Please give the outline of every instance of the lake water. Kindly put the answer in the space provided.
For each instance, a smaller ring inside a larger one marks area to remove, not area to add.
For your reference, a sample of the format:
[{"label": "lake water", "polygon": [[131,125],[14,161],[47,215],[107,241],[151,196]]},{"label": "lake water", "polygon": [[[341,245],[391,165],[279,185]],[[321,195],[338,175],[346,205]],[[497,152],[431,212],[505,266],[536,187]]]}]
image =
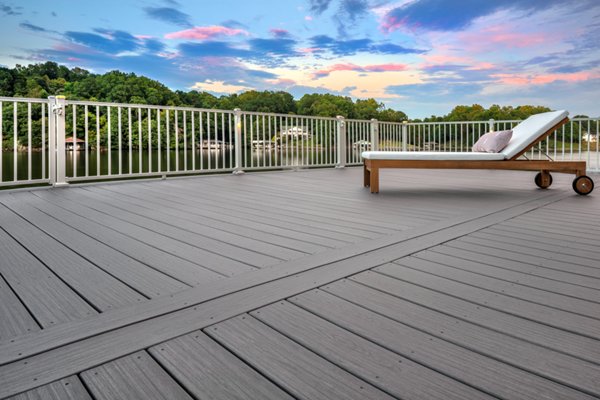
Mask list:
[{"label": "lake water", "polygon": [[[171,150],[168,155],[166,151],[161,151],[161,172],[167,171],[167,162],[171,171],[175,171],[178,164],[180,171],[193,169],[205,169],[210,170],[235,167],[234,152],[227,150],[196,150],[194,155],[192,150],[175,152]],[[266,166],[281,167],[290,167],[309,164],[333,163],[334,157],[334,152],[318,151],[303,152],[271,150],[248,150],[243,158],[243,165],[248,168]],[[111,174],[119,174],[119,151],[109,151],[103,151],[98,154],[94,151],[88,153],[87,163],[85,151],[67,152],[67,176],[72,177],[74,168],[77,176],[96,176],[99,170],[101,175],[109,175],[109,157]],[[149,158],[148,150],[139,151],[133,150],[131,156],[131,173],[158,171],[159,159],[157,151],[153,151]],[[5,150],[2,154],[2,182],[13,181],[14,171],[14,152]],[[17,180],[28,180],[28,169],[29,161],[27,152],[18,152],[16,160],[17,168]],[[41,151],[32,151],[31,156],[31,179],[42,179],[42,170],[43,156]],[[130,173],[130,160],[128,151],[124,151],[121,156],[121,171],[125,174]],[[48,158],[46,153],[45,164],[48,172]]]}]

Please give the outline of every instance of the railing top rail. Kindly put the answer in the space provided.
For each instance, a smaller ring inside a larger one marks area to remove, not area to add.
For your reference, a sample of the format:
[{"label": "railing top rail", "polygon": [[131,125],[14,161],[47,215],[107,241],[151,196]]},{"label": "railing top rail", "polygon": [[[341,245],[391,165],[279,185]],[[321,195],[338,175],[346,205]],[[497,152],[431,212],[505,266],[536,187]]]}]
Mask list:
[{"label": "railing top rail", "polygon": [[130,103],[113,103],[109,102],[89,101],[70,100],[66,100],[66,105],[83,105],[105,107],[119,107],[124,108],[147,109],[172,110],[183,111],[209,112],[234,113],[233,110],[212,109],[189,107],[158,105],[138,104]]},{"label": "railing top rail", "polygon": [[241,114],[247,115],[270,116],[284,117],[293,118],[299,118],[312,119],[325,120],[336,121],[336,118],[330,117],[313,116],[297,114],[272,113],[268,112],[264,112],[244,111],[242,109]]},{"label": "railing top rail", "polygon": [[48,103],[47,99],[32,98],[14,97],[8,97],[0,96],[0,102],[17,102],[38,103]]}]

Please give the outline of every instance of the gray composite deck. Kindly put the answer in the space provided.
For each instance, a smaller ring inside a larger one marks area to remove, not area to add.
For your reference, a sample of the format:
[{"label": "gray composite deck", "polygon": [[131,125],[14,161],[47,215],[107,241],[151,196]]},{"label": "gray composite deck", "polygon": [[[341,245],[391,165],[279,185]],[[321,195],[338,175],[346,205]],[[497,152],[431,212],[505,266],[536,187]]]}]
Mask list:
[{"label": "gray composite deck", "polygon": [[246,174],[75,186],[59,189],[0,192],[0,398],[37,399],[586,399],[600,396],[600,196],[577,197],[570,187],[571,177],[556,175],[551,190],[536,190],[529,172],[383,170],[381,193],[372,196],[363,188],[360,168]]}]

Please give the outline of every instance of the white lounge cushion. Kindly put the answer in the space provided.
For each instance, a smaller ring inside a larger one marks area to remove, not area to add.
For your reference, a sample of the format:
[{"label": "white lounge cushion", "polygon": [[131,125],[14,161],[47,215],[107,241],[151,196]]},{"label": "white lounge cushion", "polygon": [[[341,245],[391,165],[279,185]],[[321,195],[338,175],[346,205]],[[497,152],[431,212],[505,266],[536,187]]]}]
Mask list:
[{"label": "white lounge cushion", "polygon": [[559,110],[550,112],[542,113],[531,116],[514,127],[512,138],[506,147],[502,151],[506,159],[511,159],[534,142],[535,140],[562,120],[568,116],[568,112],[564,110]]},{"label": "white lounge cushion", "polygon": [[494,160],[503,160],[505,156],[503,153],[464,152],[443,152],[405,151],[367,151],[362,153],[362,157],[365,159],[376,160],[461,160],[470,161],[483,160],[487,161]]}]

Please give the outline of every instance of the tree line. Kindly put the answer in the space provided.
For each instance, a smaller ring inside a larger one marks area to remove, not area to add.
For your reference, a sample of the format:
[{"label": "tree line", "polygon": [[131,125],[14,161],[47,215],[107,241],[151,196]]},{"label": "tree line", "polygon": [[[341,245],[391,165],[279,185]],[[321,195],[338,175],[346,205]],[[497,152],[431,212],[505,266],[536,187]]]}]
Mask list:
[{"label": "tree line", "polygon": [[[208,92],[172,90],[160,82],[136,74],[113,71],[103,74],[95,74],[81,68],[69,68],[53,62],[46,62],[24,66],[18,65],[13,68],[0,67],[0,96],[9,97],[46,98],[51,95],[65,95],[67,99],[119,103],[193,107],[197,108],[231,110],[238,108],[247,111],[328,117],[342,116],[346,118],[368,120],[373,118],[383,121],[401,122],[410,119],[404,112],[391,109],[372,98],[353,100],[349,97],[330,94],[306,94],[296,101],[290,93],[282,91],[248,91],[238,94],[216,96]],[[458,105],[447,115],[411,120],[417,122],[510,120],[524,119],[533,114],[549,111],[547,107],[527,105],[513,107],[494,105],[487,109],[480,105]],[[12,147],[13,111],[11,102],[4,102],[2,109],[2,148]],[[28,146],[28,123],[26,105],[18,105],[18,145]],[[32,108],[32,147],[38,147],[41,143],[41,136],[35,132],[41,132],[42,118],[42,107],[35,104]],[[578,126],[568,133],[568,139],[578,136]],[[107,131],[106,118],[102,116],[102,130]],[[597,120],[594,127],[589,131],[594,132],[598,129]]]}]

